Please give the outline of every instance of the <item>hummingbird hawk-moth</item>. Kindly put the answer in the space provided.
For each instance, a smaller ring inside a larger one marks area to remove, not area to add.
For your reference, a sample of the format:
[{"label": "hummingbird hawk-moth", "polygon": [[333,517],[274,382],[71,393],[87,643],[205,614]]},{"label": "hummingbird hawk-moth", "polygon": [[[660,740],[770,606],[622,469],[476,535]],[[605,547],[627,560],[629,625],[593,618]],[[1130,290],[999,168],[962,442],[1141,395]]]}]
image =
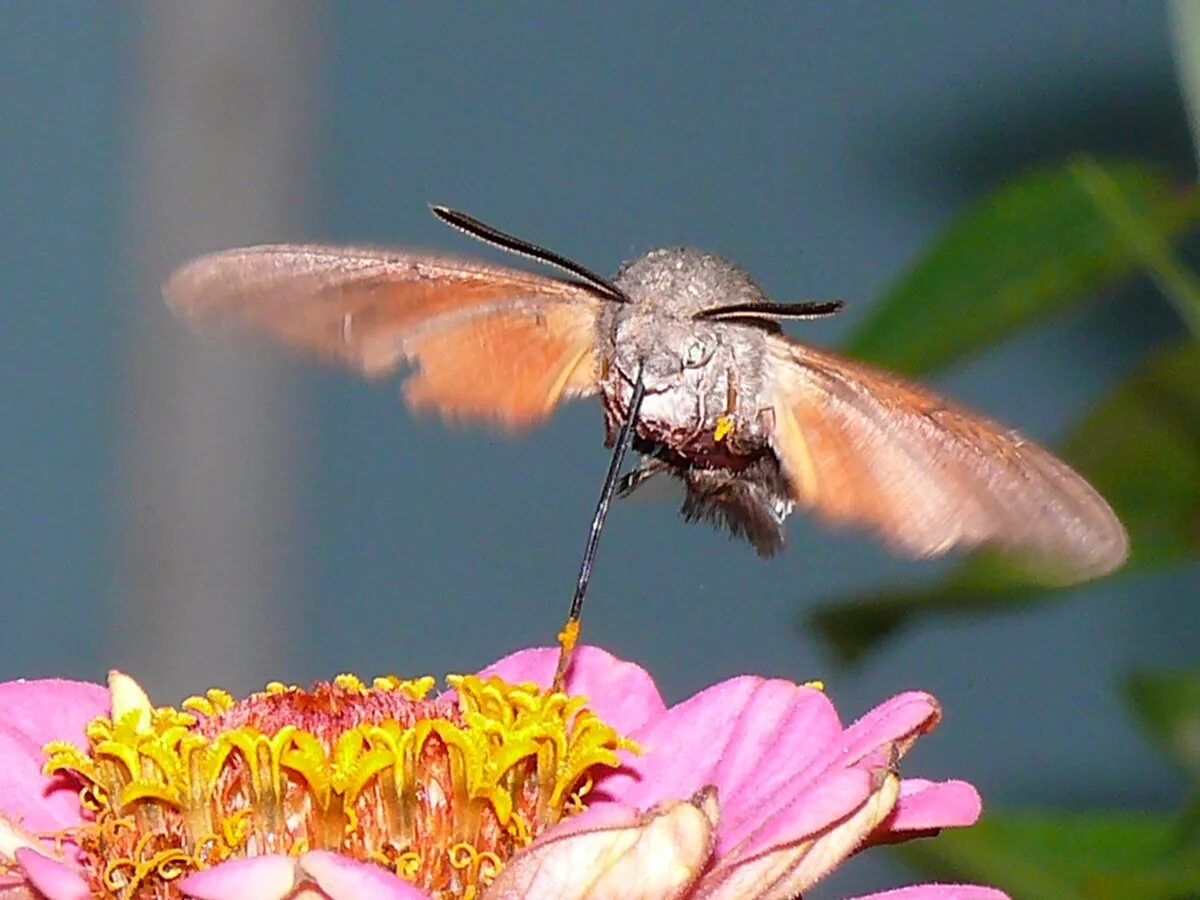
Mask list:
[{"label": "hummingbird hawk-moth", "polygon": [[560,270],[561,276],[411,251],[311,245],[271,245],[224,251],[196,259],[173,274],[164,289],[172,309],[199,323],[239,323],[377,378],[412,365],[402,390],[410,407],[517,431],[542,421],[565,399],[599,394],[605,414],[607,446],[615,445],[623,426],[642,462],[619,481],[618,494],[629,494],[654,477],[673,476],[685,487],[684,519],[710,521],[749,541],[760,555],[771,556],[783,546],[785,521],[794,509],[810,510],[831,524],[866,527],[901,554],[928,558],[955,548],[988,544],[1050,565],[1061,581],[1089,580],[1117,568],[1127,556],[1127,534],[1104,499],[1065,463],[1026,438],[891,374],[791,339],[782,332],[780,321],[830,315],[843,305],[839,302],[773,303],[750,274],[723,258],[687,248],[657,249],[625,264],[608,280],[569,259],[443,207],[431,207],[436,216],[471,236]]}]

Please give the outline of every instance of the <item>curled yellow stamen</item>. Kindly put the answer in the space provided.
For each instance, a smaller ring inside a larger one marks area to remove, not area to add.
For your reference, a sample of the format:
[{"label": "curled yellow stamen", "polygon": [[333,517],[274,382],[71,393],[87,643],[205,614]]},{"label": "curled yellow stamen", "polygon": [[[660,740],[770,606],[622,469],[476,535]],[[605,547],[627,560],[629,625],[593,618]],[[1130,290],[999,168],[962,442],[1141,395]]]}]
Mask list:
[{"label": "curled yellow stamen", "polygon": [[310,850],[329,850],[382,865],[438,897],[474,897],[499,874],[506,860],[551,825],[581,809],[594,781],[594,768],[618,766],[617,750],[635,748],[587,708],[585,699],[493,677],[449,676],[452,695],[428,700],[434,679],[377,678],[368,684],[351,674],[306,690],[276,682],[242,702],[217,689],[187,700],[180,709],[154,708],[127,675],[116,679],[122,691],[121,715],[96,719],[87,726],[87,750],[60,742],[47,745],[47,774],[66,772],[81,780],[80,800],[93,819],[72,832],[95,893],[124,898],[169,895],[171,885],[186,875],[236,857],[275,853],[298,856]]}]

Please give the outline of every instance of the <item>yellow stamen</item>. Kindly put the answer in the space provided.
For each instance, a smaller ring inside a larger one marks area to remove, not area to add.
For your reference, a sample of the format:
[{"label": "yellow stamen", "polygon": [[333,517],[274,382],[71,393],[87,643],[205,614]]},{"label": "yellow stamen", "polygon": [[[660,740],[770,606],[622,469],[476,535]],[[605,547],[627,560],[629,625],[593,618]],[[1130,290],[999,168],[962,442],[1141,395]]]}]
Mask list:
[{"label": "yellow stamen", "polygon": [[181,709],[155,708],[127,675],[114,681],[114,717],[101,717],[88,724],[86,751],[60,741],[47,745],[46,774],[66,772],[82,781],[81,801],[93,816],[73,834],[96,894],[109,897],[175,896],[171,885],[181,877],[233,857],[323,849],[382,864],[438,898],[474,898],[497,876],[507,858],[586,802],[596,767],[616,767],[618,749],[636,749],[587,708],[585,698],[479,676],[448,676],[454,694],[428,699],[434,679],[376,678],[369,686],[353,675],[345,675],[307,690],[274,682],[242,702],[217,689],[184,702]]}]

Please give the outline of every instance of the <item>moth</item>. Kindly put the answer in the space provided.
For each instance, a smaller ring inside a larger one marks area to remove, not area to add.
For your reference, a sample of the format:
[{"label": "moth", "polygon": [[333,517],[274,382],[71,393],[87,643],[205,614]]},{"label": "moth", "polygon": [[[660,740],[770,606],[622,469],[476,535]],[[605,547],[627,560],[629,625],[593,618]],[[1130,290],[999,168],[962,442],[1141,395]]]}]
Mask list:
[{"label": "moth", "polygon": [[599,395],[605,415],[606,445],[615,446],[624,427],[641,462],[615,484],[617,495],[629,495],[654,478],[673,477],[684,484],[683,518],[709,521],[747,540],[761,556],[771,556],[783,546],[785,521],[795,509],[810,511],[832,525],[865,527],[901,554],[923,558],[985,544],[1031,559],[1064,583],[1094,578],[1117,568],[1128,555],[1126,532],[1104,499],[1066,463],[1017,433],[880,369],[795,341],[782,332],[781,321],[829,316],[843,306],[837,301],[777,304],[744,269],[723,258],[688,248],[657,249],[624,264],[610,280],[553,251],[509,235],[455,210],[433,205],[436,217],[471,236],[559,271],[551,274],[411,251],[312,245],[269,245],[224,251],[196,259],[171,275],[164,292],[173,311],[200,324],[239,324],[377,379],[409,367],[402,391],[410,407],[515,432],[534,426],[570,398]]}]

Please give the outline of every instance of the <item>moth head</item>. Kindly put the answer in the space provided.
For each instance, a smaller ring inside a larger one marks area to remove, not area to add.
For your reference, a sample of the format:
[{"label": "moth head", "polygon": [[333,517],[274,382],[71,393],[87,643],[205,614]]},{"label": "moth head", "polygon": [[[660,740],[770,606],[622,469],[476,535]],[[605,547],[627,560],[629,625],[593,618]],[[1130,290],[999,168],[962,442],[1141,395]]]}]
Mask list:
[{"label": "moth head", "polygon": [[617,369],[630,382],[640,367],[648,392],[654,393],[677,385],[688,375],[712,363],[720,342],[715,323],[697,321],[691,318],[658,315],[651,309],[633,305],[623,309],[615,327],[614,360]]},{"label": "moth head", "polygon": [[690,370],[702,369],[719,356],[721,329],[731,324],[751,327],[761,331],[778,332],[780,319],[821,317],[841,310],[841,301],[782,304],[773,303],[753,277],[737,265],[721,257],[688,248],[669,248],[652,251],[623,265],[612,282],[631,301],[618,312],[616,340],[618,369],[628,377],[643,363],[647,389],[653,392],[655,384],[672,378],[676,382]]}]

